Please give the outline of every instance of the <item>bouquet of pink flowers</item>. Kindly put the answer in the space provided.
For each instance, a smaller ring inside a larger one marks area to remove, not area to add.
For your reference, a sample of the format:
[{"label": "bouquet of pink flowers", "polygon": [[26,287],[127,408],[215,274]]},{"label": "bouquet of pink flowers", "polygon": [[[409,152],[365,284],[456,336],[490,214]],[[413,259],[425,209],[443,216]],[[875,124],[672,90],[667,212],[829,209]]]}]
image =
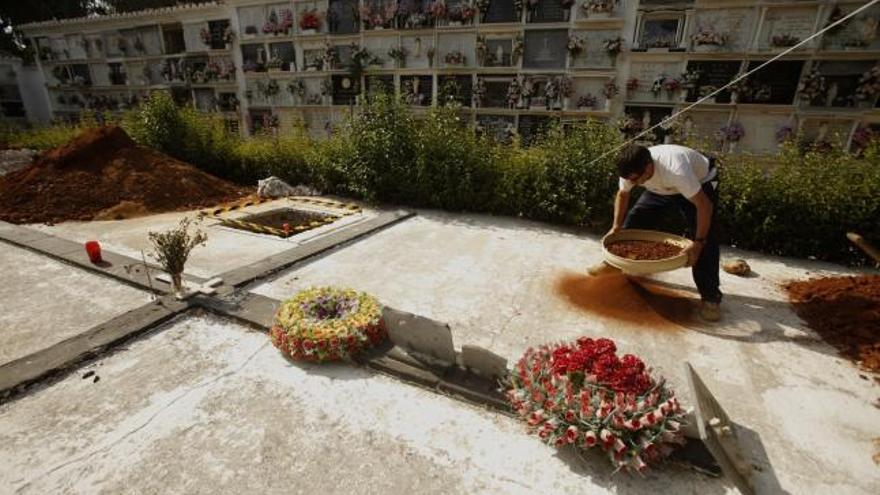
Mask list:
[{"label": "bouquet of pink flowers", "polygon": [[671,453],[674,446],[684,443],[682,428],[684,413],[672,391],[662,379],[657,380],[638,357],[632,355],[616,356],[616,343],[606,338],[594,339],[582,337],[573,342],[541,346],[537,349],[529,348],[513,369],[507,396],[514,410],[543,441],[558,447],[572,445],[582,449],[601,448],[615,467],[644,471],[649,463],[657,461]]}]

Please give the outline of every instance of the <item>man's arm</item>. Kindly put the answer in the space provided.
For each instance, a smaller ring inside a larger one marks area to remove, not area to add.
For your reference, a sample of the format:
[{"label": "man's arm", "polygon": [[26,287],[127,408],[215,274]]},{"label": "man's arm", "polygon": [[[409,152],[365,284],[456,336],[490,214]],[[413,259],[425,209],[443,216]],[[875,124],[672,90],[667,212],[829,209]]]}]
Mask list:
[{"label": "man's arm", "polygon": [[621,229],[622,227],[629,204],[630,191],[618,190],[614,202],[614,211],[613,224],[610,233],[616,232],[616,231]]},{"label": "man's arm", "polygon": [[697,261],[705,244],[706,238],[710,228],[713,208],[713,204],[707,195],[701,189],[696,194],[688,199],[695,205],[697,212],[697,220],[695,240],[691,247],[686,251],[688,255],[688,262],[687,266],[693,266]]}]

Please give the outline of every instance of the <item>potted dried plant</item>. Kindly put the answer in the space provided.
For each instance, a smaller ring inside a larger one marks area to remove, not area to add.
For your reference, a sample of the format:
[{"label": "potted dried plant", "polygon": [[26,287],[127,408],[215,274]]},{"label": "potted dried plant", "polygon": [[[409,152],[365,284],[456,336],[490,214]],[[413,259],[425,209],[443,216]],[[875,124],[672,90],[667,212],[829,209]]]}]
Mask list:
[{"label": "potted dried plant", "polygon": [[185,216],[177,227],[163,232],[149,232],[148,236],[154,248],[152,255],[171,278],[173,291],[176,297],[181,298],[185,295],[185,291],[182,280],[185,264],[192,250],[196,247],[205,244],[207,240],[207,235],[197,229],[191,236],[189,228],[193,221]]}]

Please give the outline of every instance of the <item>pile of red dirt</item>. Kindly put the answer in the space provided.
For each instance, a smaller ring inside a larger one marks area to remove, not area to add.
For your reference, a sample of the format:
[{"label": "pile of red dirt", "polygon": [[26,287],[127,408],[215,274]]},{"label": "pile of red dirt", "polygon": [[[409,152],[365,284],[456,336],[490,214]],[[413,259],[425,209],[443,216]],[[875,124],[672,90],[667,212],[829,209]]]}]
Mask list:
[{"label": "pile of red dirt", "polygon": [[667,242],[663,242],[636,240],[627,240],[612,243],[607,246],[608,251],[617,256],[633,260],[660,260],[675,257],[681,253],[682,248],[673,244]]},{"label": "pile of red dirt", "polygon": [[69,220],[89,220],[118,219],[147,214],[211,206],[239,199],[248,194],[248,190],[203,172],[194,167],[149,148],[138,146],[120,127],[103,127],[87,130],[65,145],[43,153],[29,167],[0,177],[0,220],[16,223],[59,222]]},{"label": "pile of red dirt", "polygon": [[839,350],[842,355],[860,363],[865,369],[880,373],[880,275],[864,275],[858,276],[830,277],[791,282],[785,285],[790,300],[799,316],[827,342]]}]

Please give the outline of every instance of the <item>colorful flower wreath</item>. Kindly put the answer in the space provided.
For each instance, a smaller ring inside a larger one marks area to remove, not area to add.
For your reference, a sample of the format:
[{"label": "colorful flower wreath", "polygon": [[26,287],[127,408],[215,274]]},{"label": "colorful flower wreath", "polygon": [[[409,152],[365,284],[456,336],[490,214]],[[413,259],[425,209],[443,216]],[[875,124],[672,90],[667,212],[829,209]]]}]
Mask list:
[{"label": "colorful flower wreath", "polygon": [[528,349],[511,374],[507,396],[513,408],[546,443],[560,447],[570,444],[585,450],[598,445],[604,450],[615,467],[644,471],[649,462],[657,461],[671,453],[673,446],[684,442],[681,426],[684,421],[684,413],[673,393],[663,379],[655,380],[643,362],[634,355],[617,356],[615,343],[608,339],[579,338],[576,342],[545,345],[537,349]]},{"label": "colorful flower wreath", "polygon": [[381,306],[375,298],[365,293],[353,290],[328,287],[318,287],[301,291],[283,303],[275,316],[275,321],[270,333],[274,345],[295,359],[320,362],[347,359],[365,349],[382,342],[386,335]]}]

